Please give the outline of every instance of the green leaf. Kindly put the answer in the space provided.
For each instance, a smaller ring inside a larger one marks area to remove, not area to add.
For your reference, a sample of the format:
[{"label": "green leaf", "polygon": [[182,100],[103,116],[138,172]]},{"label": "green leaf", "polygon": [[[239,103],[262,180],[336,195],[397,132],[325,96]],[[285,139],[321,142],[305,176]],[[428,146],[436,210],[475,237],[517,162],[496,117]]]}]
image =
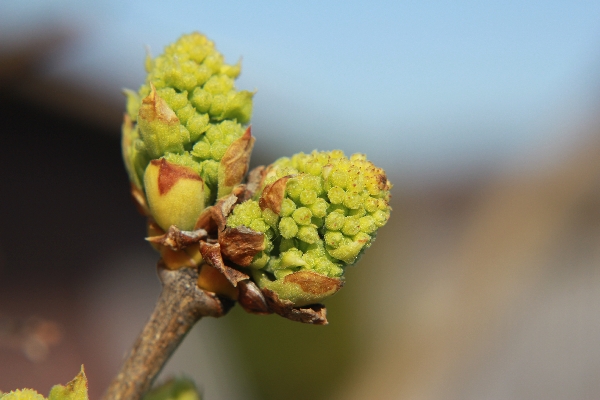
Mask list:
[{"label": "green leaf", "polygon": [[[66,386],[56,385],[51,389],[47,400],[88,400],[87,379],[82,366],[79,374],[70,382]],[[0,400],[45,400],[47,399],[34,390],[30,389],[23,389],[21,390],[15,390],[8,393],[0,393]]]},{"label": "green leaf", "polygon": [[48,397],[48,400],[88,400],[88,396],[87,379],[84,372],[83,365],[79,374],[71,381],[64,386],[60,385],[55,385],[51,390]]}]

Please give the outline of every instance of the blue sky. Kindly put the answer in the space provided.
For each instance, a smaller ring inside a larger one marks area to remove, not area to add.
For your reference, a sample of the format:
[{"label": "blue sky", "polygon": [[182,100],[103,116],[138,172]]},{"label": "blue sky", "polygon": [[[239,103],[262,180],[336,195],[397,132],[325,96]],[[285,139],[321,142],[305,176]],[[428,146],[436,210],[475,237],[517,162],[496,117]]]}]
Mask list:
[{"label": "blue sky", "polygon": [[83,82],[109,96],[119,96],[120,87],[136,88],[143,79],[144,45],[148,45],[154,55],[181,34],[198,29],[212,38],[231,63],[243,57],[243,72],[237,86],[257,90],[253,127],[259,143],[286,154],[301,150],[340,148],[348,152],[366,152],[376,163],[393,170],[447,170],[459,165],[501,159],[556,139],[562,125],[585,116],[598,102],[600,91],[600,1],[456,1],[452,2],[344,1],[262,2],[202,1],[44,1],[5,0],[0,7],[0,40],[9,41],[39,25],[61,23],[72,26],[83,35],[53,68],[51,73]]}]

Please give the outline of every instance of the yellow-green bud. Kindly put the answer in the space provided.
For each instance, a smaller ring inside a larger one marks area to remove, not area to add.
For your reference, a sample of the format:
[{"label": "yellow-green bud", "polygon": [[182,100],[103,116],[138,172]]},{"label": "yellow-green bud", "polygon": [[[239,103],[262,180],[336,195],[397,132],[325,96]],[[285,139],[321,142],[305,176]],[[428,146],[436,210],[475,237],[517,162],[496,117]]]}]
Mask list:
[{"label": "yellow-green bud", "polygon": [[[126,90],[127,112],[124,119],[122,144],[124,160],[132,186],[132,193],[141,210],[156,222],[155,234],[160,235],[158,227],[167,232],[172,225],[181,230],[193,230],[203,210],[231,191],[246,175],[254,140],[247,125],[252,111],[252,92],[235,90],[234,79],[240,74],[240,65],[226,65],[222,56],[208,39],[198,32],[183,36],[165,49],[165,53],[153,59],[148,56],[146,60],[147,79],[137,92]],[[200,261],[198,251],[177,251],[164,247],[157,246],[169,268],[194,265]],[[268,225],[254,220],[250,225],[251,229],[263,232]],[[275,235],[271,232],[264,232],[266,241]],[[273,249],[269,242],[264,244],[267,252]],[[269,257],[263,256],[263,266]]]},{"label": "yellow-green bud", "polygon": [[173,164],[163,159],[151,161],[144,174],[144,182],[149,209],[157,223],[162,229],[167,230],[172,224],[183,230],[192,230],[200,214],[204,208],[204,183],[198,173],[189,167]]},{"label": "yellow-green bud", "polygon": [[[269,244],[260,256],[261,261],[260,274],[254,274],[260,287],[274,291],[280,299],[289,300],[298,306],[317,302],[332,294],[341,286],[344,267],[355,263],[362,252],[371,245],[378,228],[384,225],[389,217],[390,209],[388,204],[391,185],[382,170],[376,167],[361,154],[346,158],[341,151],[315,152],[309,155],[301,153],[289,158],[281,158],[267,168],[262,187],[256,194],[256,198],[236,206],[226,225],[233,227],[243,225],[251,227],[256,222],[264,223],[265,215],[271,215]],[[260,216],[257,208],[263,209]],[[265,262],[266,255],[270,259]],[[334,281],[341,284],[333,285]]]},{"label": "yellow-green bud", "polygon": [[[240,65],[226,65],[223,57],[215,48],[214,43],[198,32],[180,37],[175,43],[166,47],[164,54],[145,60],[148,74],[145,82],[137,93],[126,89],[127,103],[127,112],[123,126],[123,154],[127,170],[132,184],[141,193],[145,193],[152,216],[163,229],[168,229],[167,223],[174,221],[185,224],[180,229],[195,225],[187,220],[196,214],[198,206],[208,206],[214,204],[215,200],[230,193],[233,187],[241,182],[247,170],[254,139],[246,125],[251,117],[253,92],[235,90],[234,79],[240,74]],[[151,191],[145,184],[151,180],[145,176],[156,172],[147,172],[152,160],[167,160],[171,164],[193,169],[203,184],[189,191],[201,197],[180,211],[169,211],[162,201],[157,201],[156,184]]]}]

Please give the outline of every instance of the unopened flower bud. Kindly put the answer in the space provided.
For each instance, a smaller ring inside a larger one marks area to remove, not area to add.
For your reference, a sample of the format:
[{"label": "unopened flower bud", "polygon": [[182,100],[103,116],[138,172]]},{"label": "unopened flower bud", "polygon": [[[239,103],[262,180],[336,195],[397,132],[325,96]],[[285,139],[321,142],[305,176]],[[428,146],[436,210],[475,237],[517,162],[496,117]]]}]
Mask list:
[{"label": "unopened flower bud", "polygon": [[250,265],[256,267],[255,278],[259,286],[275,293],[279,299],[292,302],[297,306],[313,304],[334,293],[342,286],[344,268],[356,262],[363,251],[371,245],[377,230],[386,223],[390,212],[389,202],[391,185],[382,169],[376,167],[362,155],[354,155],[347,159],[341,151],[315,152],[309,155],[301,153],[289,158],[282,158],[267,168],[261,189],[256,193],[255,198],[235,207],[227,222],[230,227],[268,225],[270,234],[265,236],[265,249]]},{"label": "unopened flower bud", "polygon": [[[127,112],[123,126],[123,155],[129,176],[142,209],[147,205],[151,215],[165,231],[171,223],[181,229],[191,229],[202,209],[215,203],[216,199],[229,194],[234,186],[240,183],[246,174],[254,139],[246,125],[251,117],[253,92],[235,90],[234,79],[240,74],[240,65],[226,65],[223,57],[215,48],[214,43],[198,32],[183,36],[166,48],[164,53],[154,59],[148,58],[146,64],[148,75],[146,81],[137,92],[127,90]],[[159,171],[177,171],[178,183],[165,192],[157,179],[169,175],[165,172],[159,175]],[[140,199],[139,194],[145,194],[145,198]]]},{"label": "unopened flower bud", "polygon": [[149,162],[144,175],[144,183],[149,208],[152,215],[160,227],[167,230],[172,224],[182,230],[192,230],[200,214],[204,208],[204,183],[199,174],[191,168],[171,163],[163,158]]}]

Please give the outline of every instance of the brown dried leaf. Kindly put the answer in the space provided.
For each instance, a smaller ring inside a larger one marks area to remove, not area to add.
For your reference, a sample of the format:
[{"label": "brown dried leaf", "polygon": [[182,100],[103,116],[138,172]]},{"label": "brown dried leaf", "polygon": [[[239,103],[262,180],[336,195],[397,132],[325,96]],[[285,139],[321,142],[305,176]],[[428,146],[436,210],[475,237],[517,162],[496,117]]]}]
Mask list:
[{"label": "brown dried leaf", "polygon": [[244,226],[234,228],[226,227],[224,231],[219,232],[219,242],[223,256],[241,266],[248,266],[252,261],[255,255],[264,249],[264,237],[263,233],[257,232]]},{"label": "brown dried leaf", "polygon": [[223,216],[226,217],[229,215],[235,205],[238,201],[237,197],[234,195],[229,195],[221,200],[216,204],[219,208]]},{"label": "brown dried leaf", "polygon": [[291,301],[287,300],[281,300],[277,294],[269,289],[263,288],[262,290],[268,305],[271,310],[279,315],[294,321],[310,324],[321,325],[329,324],[326,318],[326,309],[324,305],[320,304],[316,304],[299,307],[295,307]]},{"label": "brown dried leaf", "polygon": [[220,198],[230,193],[234,186],[241,183],[248,170],[250,158],[255,139],[251,134],[251,129],[249,126],[243,135],[231,144],[226,151],[220,162],[218,178],[218,193],[217,198]]},{"label": "brown dried leaf", "polygon": [[223,198],[216,203],[211,209],[211,215],[218,228],[219,233],[223,231],[226,227],[227,217],[236,203],[238,199],[235,195],[230,195]]},{"label": "brown dried leaf", "polygon": [[207,232],[203,229],[199,229],[192,231],[183,231],[172,225],[166,233],[159,236],[154,236],[146,238],[146,240],[152,243],[166,246],[176,251],[181,250],[193,244],[197,243],[208,236]]},{"label": "brown dried leaf", "polygon": [[269,208],[274,212],[279,215],[281,210],[281,205],[284,199],[287,182],[294,175],[289,175],[281,178],[270,184],[265,187],[259,200],[259,205],[262,210]]},{"label": "brown dried leaf", "polygon": [[148,222],[147,230],[149,237],[145,239],[148,240],[153,247],[160,253],[166,267],[171,270],[174,270],[185,267],[194,267],[198,265],[199,260],[197,260],[186,251],[190,249],[176,251],[167,246],[162,243],[162,238],[167,236],[164,230],[149,217]]},{"label": "brown dried leaf", "polygon": [[249,191],[247,185],[245,184],[242,184],[235,186],[232,191],[231,194],[237,197],[238,201],[238,203],[242,203],[252,198],[253,194],[253,192]]},{"label": "brown dried leaf", "polygon": [[173,110],[169,106],[166,101],[157,94],[155,86],[151,83],[151,91],[149,95],[142,100],[139,111],[139,120],[155,121],[159,121],[165,124],[171,125],[175,125],[179,123],[179,120]]},{"label": "brown dried leaf", "polygon": [[194,229],[204,229],[209,234],[213,234],[224,230],[226,226],[227,218],[233,207],[238,202],[238,198],[233,194],[230,195],[219,200],[214,206],[208,207],[203,210],[195,224]]},{"label": "brown dried leaf", "polygon": [[262,183],[266,173],[266,168],[263,166],[256,166],[253,170],[249,172],[248,177],[246,184],[247,188],[247,192],[251,195],[249,196],[252,197],[260,187]]},{"label": "brown dried leaf", "polygon": [[248,193],[247,189],[246,184],[240,184],[235,186],[232,190],[231,195],[235,196],[238,200],[240,203],[250,198],[251,197],[247,197],[247,193]]},{"label": "brown dried leaf", "polygon": [[252,198],[256,192],[260,187],[266,171],[266,168],[263,166],[258,166],[249,172],[246,184],[240,184],[234,187],[231,193],[238,198],[238,203],[242,203]]},{"label": "brown dried leaf", "polygon": [[203,210],[195,224],[194,229],[203,229],[210,234],[216,233],[218,228],[217,225],[213,219],[212,212],[212,207],[208,207]]},{"label": "brown dried leaf", "polygon": [[264,315],[274,313],[269,308],[263,294],[253,281],[242,281],[238,283],[239,294],[238,297],[238,301],[244,310],[253,314]]},{"label": "brown dried leaf", "polygon": [[235,288],[239,282],[249,278],[249,276],[239,271],[224,264],[221,254],[221,249],[219,244],[212,244],[204,242],[200,242],[200,251],[206,263],[218,269],[231,283]]}]

